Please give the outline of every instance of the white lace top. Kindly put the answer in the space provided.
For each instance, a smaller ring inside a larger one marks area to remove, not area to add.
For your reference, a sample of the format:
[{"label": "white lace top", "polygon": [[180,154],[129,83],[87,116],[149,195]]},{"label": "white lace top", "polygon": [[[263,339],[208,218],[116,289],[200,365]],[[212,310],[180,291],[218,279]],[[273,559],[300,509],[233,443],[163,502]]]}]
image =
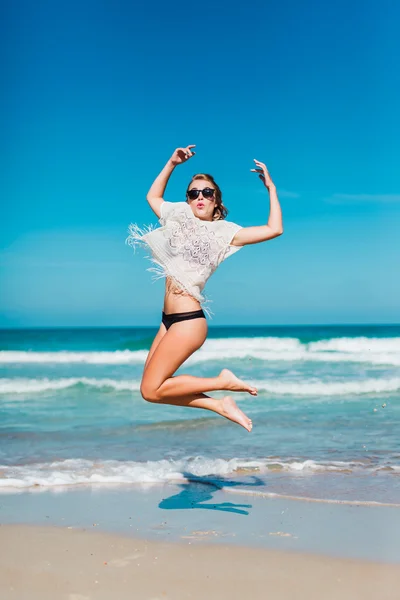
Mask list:
[{"label": "white lace top", "polygon": [[142,229],[135,224],[129,225],[129,235],[126,242],[134,248],[139,245],[150,249],[152,254],[151,260],[154,266],[147,270],[155,272],[155,279],[162,277],[171,277],[178,288],[187,293],[200,302],[207,313],[211,312],[204,304],[209,302],[202,293],[206,281],[224,260],[239,250],[241,246],[231,246],[231,241],[241,226],[225,220],[205,221],[195,216],[189,205],[185,202],[170,202],[164,201],[161,206],[160,227],[156,228],[152,226]]}]

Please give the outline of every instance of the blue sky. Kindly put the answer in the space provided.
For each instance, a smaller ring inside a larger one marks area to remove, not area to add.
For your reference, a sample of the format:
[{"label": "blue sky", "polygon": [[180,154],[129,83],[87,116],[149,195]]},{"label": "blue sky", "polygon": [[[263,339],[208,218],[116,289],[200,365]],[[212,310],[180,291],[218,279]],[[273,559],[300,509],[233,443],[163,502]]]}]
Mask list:
[{"label": "blue sky", "polygon": [[268,196],[257,177],[250,173],[253,157],[266,162],[277,187],[284,217],[285,233],[281,238],[242,249],[220,267],[206,285],[215,315],[211,324],[391,323],[400,322],[400,197],[399,144],[400,137],[399,6],[386,0],[325,3],[314,1],[255,2],[250,5],[227,2],[149,3],[140,6],[128,1],[32,2],[18,0],[2,4],[1,30],[4,91],[0,98],[0,194],[3,202],[0,229],[0,326],[158,325],[163,301],[163,281],[152,283],[143,251],[136,254],[124,243],[129,222],[144,224],[157,221],[145,199],[149,186],[176,147],[196,143],[197,155],[173,174],[165,198],[182,202],[188,179],[197,171],[211,172],[222,188],[230,219],[245,226],[264,224],[268,218]]}]

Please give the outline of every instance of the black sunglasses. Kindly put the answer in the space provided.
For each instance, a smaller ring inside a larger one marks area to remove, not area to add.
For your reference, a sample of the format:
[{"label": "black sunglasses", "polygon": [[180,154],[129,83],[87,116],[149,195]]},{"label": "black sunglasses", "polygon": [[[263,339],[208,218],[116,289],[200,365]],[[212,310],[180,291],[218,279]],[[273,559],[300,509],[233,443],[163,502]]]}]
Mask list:
[{"label": "black sunglasses", "polygon": [[198,198],[200,193],[201,192],[204,198],[213,198],[215,190],[215,189],[207,187],[205,188],[200,190],[196,189],[192,189],[187,191],[187,195],[190,200],[193,200]]}]

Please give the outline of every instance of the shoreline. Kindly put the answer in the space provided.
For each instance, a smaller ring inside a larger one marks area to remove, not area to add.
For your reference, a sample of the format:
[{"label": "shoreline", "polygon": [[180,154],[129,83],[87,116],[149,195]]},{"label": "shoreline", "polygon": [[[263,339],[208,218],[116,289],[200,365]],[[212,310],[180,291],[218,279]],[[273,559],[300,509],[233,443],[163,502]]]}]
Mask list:
[{"label": "shoreline", "polygon": [[[148,485],[152,487],[162,487],[166,485],[177,486],[182,483],[183,479],[169,479],[168,482],[152,482],[147,484],[142,482],[120,482],[116,483],[110,482],[104,483],[97,482],[95,483],[85,482],[73,484],[45,485],[39,485],[35,484],[23,487],[0,487],[0,501],[2,496],[13,495],[50,493],[57,494],[78,492],[84,490],[95,490],[99,492],[103,492],[109,490],[117,490],[122,491],[125,489],[135,488],[140,491]],[[356,506],[377,507],[400,508],[400,502],[378,501],[373,500],[328,498],[296,495],[276,492],[270,492],[254,490],[246,488],[244,483],[244,489],[236,489],[232,490],[228,487],[224,487],[224,481],[217,483],[211,480],[207,481],[200,478],[185,478],[185,482],[192,483],[202,483],[213,486],[225,493],[246,496],[253,496],[261,498],[294,501],[300,502]]]},{"label": "shoreline", "polygon": [[56,489],[0,494],[1,525],[47,526],[101,531],[106,534],[164,542],[181,542],[188,539],[197,544],[241,546],[250,548],[297,552],[343,559],[360,560],[391,564],[400,564],[400,510],[396,507],[388,506],[315,502],[279,497],[267,497],[249,493],[244,495],[238,490],[220,489],[200,480],[165,484],[129,485],[108,487],[96,486],[61,491]]},{"label": "shoreline", "polygon": [[120,600],[135,598],[153,600],[185,600],[222,600],[241,600],[251,591],[252,600],[263,600],[272,593],[275,600],[283,600],[294,597],[298,600],[357,600],[396,600],[400,584],[400,571],[397,565],[391,565],[283,551],[228,545],[196,545],[188,541],[177,543],[150,541],[102,532],[63,528],[20,525],[1,525],[0,531],[0,597],[36,600],[56,600],[60,598],[71,600],[107,599],[114,595]]}]

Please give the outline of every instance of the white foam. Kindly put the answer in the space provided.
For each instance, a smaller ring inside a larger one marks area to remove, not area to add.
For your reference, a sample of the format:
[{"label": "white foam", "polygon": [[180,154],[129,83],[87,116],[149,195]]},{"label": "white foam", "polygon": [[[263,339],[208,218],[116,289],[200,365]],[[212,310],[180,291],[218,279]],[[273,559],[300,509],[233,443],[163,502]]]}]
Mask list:
[{"label": "white foam", "polygon": [[105,389],[109,388],[119,391],[136,391],[140,390],[140,381],[136,380],[116,380],[104,378],[100,379],[81,377],[83,378],[70,378],[50,379],[46,378],[40,379],[17,378],[13,379],[0,379],[0,393],[6,394],[11,393],[19,394],[32,393],[39,393],[53,390],[55,391],[65,389],[79,385],[79,384],[100,389]]},{"label": "white foam", "polygon": [[188,472],[195,476],[203,477],[209,475],[226,475],[235,471],[241,463],[238,459],[227,460],[223,459],[208,459],[201,457],[196,457],[184,460],[164,460],[143,462],[107,460],[98,462],[81,459],[72,459],[47,463],[40,463],[23,466],[0,466],[0,489],[9,487],[26,488],[33,486],[44,486],[48,487],[86,484],[95,483],[154,483],[168,481],[185,480],[183,473]]},{"label": "white foam", "polygon": [[[314,379],[288,382],[273,380],[251,381],[252,385],[256,386],[259,393],[265,392],[269,394],[280,395],[307,396],[339,396],[387,393],[400,391],[400,377],[383,379],[373,378],[353,381],[335,382],[326,382]],[[0,394],[34,394],[67,389],[80,385],[101,390],[109,390],[132,392],[138,392],[140,388],[140,380],[118,380],[106,378],[94,378],[66,378],[52,379],[6,378],[0,379]]]},{"label": "white foam", "polygon": [[0,363],[57,363],[64,364],[77,363],[100,364],[128,364],[145,362],[148,352],[144,350],[134,351],[125,350],[110,352],[103,351],[93,352],[72,352],[68,351],[48,352],[0,351]]},{"label": "white foam", "polygon": [[367,352],[380,353],[400,353],[400,338],[378,338],[359,337],[355,338],[335,338],[313,342],[308,345],[310,351],[333,351],[359,353]]},{"label": "white foam", "polygon": [[[209,339],[198,352],[187,361],[190,362],[214,362],[223,359],[257,360],[269,362],[275,361],[294,362],[332,362],[336,363],[343,362],[376,364],[400,366],[400,351],[393,351],[394,346],[391,339],[387,338],[388,342],[387,351],[383,351],[386,347],[381,339],[377,345],[371,345],[372,351],[364,344],[357,345],[356,340],[365,338],[353,338],[354,345],[347,345],[342,337],[342,343],[338,340],[329,340],[325,342],[314,342],[307,344],[302,344],[298,339],[266,338],[230,338],[221,340],[215,339]],[[329,342],[332,342],[332,349],[329,350]],[[336,343],[339,350],[333,349]],[[265,339],[269,341],[264,344]]]},{"label": "white foam", "polygon": [[389,473],[399,473],[400,465],[371,465],[356,461],[349,462],[339,461],[315,461],[310,459],[302,461],[294,459],[283,460],[275,458],[255,459],[242,459],[238,458],[226,459],[221,458],[211,459],[198,456],[179,460],[165,460],[142,462],[107,460],[91,461],[93,460],[76,459],[14,466],[0,465],[0,490],[6,491],[11,488],[18,488],[72,486],[87,484],[119,484],[171,482],[188,480],[192,477],[225,477],[244,470],[268,474],[269,470],[280,470],[293,473],[333,472],[340,473],[352,471],[374,473],[383,470]]},{"label": "white foam", "polygon": [[[336,338],[303,344],[296,338],[258,337],[260,338],[238,338],[208,339],[202,347],[192,356],[187,360],[187,364],[211,361],[225,361],[230,359],[272,361],[349,362],[400,366],[400,338]],[[76,352],[70,351],[48,352],[0,351],[0,363],[67,363],[110,364],[143,364],[147,358],[148,350],[124,351],[117,350],[113,352],[104,351],[92,352]]]},{"label": "white foam", "polygon": [[372,378],[354,381],[334,382],[326,382],[315,380],[308,381],[304,380],[298,382],[262,381],[253,382],[253,385],[260,391],[268,392],[272,394],[283,395],[306,396],[332,396],[359,395],[375,393],[386,393],[400,391],[400,377],[396,378],[380,379]]}]

